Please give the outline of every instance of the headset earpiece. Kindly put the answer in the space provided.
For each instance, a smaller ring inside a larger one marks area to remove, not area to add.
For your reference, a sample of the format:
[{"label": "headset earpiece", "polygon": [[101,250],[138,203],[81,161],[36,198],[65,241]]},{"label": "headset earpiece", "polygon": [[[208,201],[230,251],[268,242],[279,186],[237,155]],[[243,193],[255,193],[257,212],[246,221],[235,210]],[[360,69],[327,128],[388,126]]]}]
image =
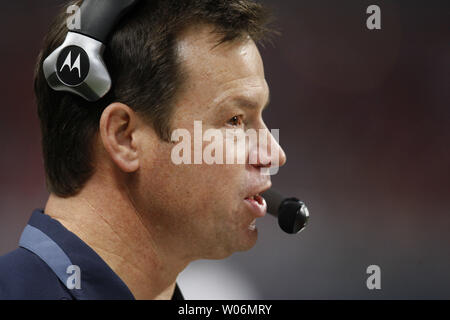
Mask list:
[{"label": "headset earpiece", "polygon": [[44,60],[43,67],[44,74],[49,85],[53,89],[59,91],[67,91],[78,95],[89,101],[97,101],[108,93],[111,87],[111,79],[106,66],[103,60],[103,54],[107,37],[124,14],[132,8],[139,0],[85,0],[80,8],[81,20],[81,28],[77,31],[69,31],[62,45],[55,50]]}]

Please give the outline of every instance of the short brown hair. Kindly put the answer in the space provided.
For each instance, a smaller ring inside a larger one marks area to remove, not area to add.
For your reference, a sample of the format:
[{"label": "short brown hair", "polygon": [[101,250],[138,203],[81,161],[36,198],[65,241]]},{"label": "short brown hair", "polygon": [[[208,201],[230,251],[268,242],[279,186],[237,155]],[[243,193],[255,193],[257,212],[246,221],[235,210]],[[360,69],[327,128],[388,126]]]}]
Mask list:
[{"label": "short brown hair", "polygon": [[[97,102],[88,102],[81,98],[72,94],[53,90],[47,85],[42,68],[43,60],[64,41],[67,31],[66,23],[67,15],[64,10],[57,17],[46,36],[36,66],[34,86],[42,135],[42,144],[47,186],[49,191],[63,197],[74,195],[79,191],[94,172],[92,141],[98,131],[99,120],[105,107],[116,100],[124,103],[143,116],[163,140],[168,140],[170,136],[170,119],[172,111],[171,105],[183,81],[182,73],[177,59],[175,47],[177,33],[196,22],[205,22],[213,25],[215,32],[221,36],[218,44],[247,35],[257,42],[267,35],[269,30],[267,26],[269,15],[267,10],[259,4],[250,0],[142,0],[116,27],[110,36],[104,54],[104,59],[112,79],[112,87],[109,93]],[[80,5],[82,1],[71,1],[68,5],[75,4]]]}]

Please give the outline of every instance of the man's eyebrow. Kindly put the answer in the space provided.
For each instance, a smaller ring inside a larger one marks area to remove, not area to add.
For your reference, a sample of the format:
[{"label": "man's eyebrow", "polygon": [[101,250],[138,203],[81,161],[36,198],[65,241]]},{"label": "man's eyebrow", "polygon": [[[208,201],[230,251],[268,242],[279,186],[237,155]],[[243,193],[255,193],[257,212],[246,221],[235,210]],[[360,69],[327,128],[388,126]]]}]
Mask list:
[{"label": "man's eyebrow", "polygon": [[[259,103],[255,102],[256,101],[248,98],[249,97],[243,96],[239,96],[231,100],[233,101],[233,102],[238,104],[242,107],[246,108],[255,109],[259,108]],[[262,110],[263,111],[269,106],[270,102],[270,96],[271,98],[270,92],[269,92],[267,101],[263,107]]]}]

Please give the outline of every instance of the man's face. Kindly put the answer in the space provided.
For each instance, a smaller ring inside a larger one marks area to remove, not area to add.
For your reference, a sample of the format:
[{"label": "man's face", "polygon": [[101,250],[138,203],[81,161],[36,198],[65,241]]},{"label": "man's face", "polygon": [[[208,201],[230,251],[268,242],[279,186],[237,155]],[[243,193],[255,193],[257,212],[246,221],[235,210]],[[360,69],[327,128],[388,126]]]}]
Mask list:
[{"label": "man's face", "polygon": [[[257,216],[249,207],[247,197],[260,193],[270,187],[270,176],[261,174],[262,164],[248,164],[248,155],[257,150],[257,145],[249,145],[246,149],[246,164],[174,164],[170,157],[175,144],[153,139],[143,151],[144,156],[141,160],[138,190],[138,202],[148,218],[148,227],[154,235],[171,238],[160,245],[178,249],[188,258],[224,258],[236,251],[248,250],[255,244],[257,237],[257,230],[249,227]],[[194,121],[201,121],[203,132],[211,128],[223,131],[224,143],[227,138],[225,129],[264,129],[272,148],[267,154],[260,154],[261,158],[269,158],[272,152],[278,154],[280,166],[285,162],[285,155],[264,124],[262,117],[263,107],[268,103],[269,93],[267,84],[265,80],[262,60],[255,44],[251,39],[225,43],[215,47],[217,35],[211,33],[211,28],[206,25],[198,25],[187,30],[179,37],[178,48],[183,68],[187,75],[185,85],[178,96],[171,123],[172,130],[183,128],[188,130],[194,139]],[[194,159],[194,141],[192,140],[191,155]],[[209,142],[203,142],[204,149]],[[153,138],[155,133],[148,132]],[[224,150],[224,156],[228,150]]]}]

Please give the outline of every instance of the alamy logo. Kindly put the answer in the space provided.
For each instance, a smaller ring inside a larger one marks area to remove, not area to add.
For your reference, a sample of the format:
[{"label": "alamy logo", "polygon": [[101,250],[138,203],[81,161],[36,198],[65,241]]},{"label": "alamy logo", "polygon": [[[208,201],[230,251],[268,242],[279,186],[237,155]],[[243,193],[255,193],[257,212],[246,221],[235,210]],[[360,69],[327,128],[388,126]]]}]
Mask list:
[{"label": "alamy logo", "polygon": [[81,289],[81,270],[79,266],[75,265],[69,265],[66,270],[66,273],[69,275],[66,281],[66,286],[69,290],[76,289]]},{"label": "alamy logo", "polygon": [[367,18],[366,22],[366,25],[369,30],[380,30],[381,28],[381,10],[379,6],[375,5],[371,5],[367,7],[366,12],[368,14],[372,14]]},{"label": "alamy logo", "polygon": [[175,165],[188,164],[205,164],[209,165],[218,164],[259,164],[261,175],[274,175],[278,173],[280,159],[279,158],[279,129],[272,129],[270,132],[266,129],[225,129],[225,130],[210,128],[203,132],[203,121],[194,121],[193,137],[188,129],[182,128],[178,128],[173,131],[171,136],[171,140],[174,144],[171,153],[171,160]]},{"label": "alamy logo", "polygon": [[68,29],[71,30],[80,30],[81,28],[81,14],[80,9],[81,8],[76,5],[70,5],[67,9],[66,11],[70,16],[67,18],[66,23]]},{"label": "alamy logo", "polygon": [[80,58],[80,54],[79,53],[74,63],[72,65],[72,51],[69,51],[69,52],[60,70],[60,73],[66,65],[67,66],[68,66],[70,70],[71,71],[76,68],[78,71],[79,78],[81,78],[81,73]]},{"label": "alamy logo", "polygon": [[377,265],[371,265],[367,267],[366,272],[366,273],[370,275],[367,279],[366,283],[367,287],[370,291],[375,289],[380,290],[381,288],[381,268]]}]

